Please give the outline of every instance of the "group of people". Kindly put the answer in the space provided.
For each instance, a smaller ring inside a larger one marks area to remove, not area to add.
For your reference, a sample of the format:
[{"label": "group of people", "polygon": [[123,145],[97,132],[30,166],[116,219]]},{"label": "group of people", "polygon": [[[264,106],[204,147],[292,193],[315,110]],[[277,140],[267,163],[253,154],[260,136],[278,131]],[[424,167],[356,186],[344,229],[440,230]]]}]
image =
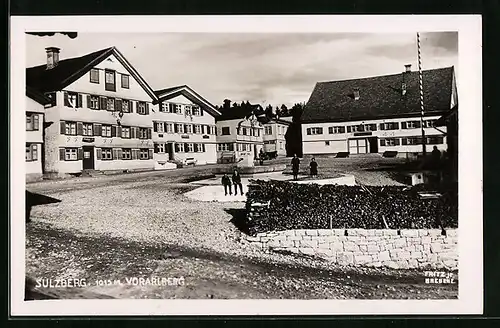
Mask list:
[{"label": "group of people", "polygon": [[221,182],[224,187],[225,195],[232,195],[232,190],[231,185],[234,184],[234,187],[235,197],[238,193],[238,187],[239,187],[241,195],[243,195],[243,190],[241,180],[241,176],[237,170],[234,170],[234,171],[231,178],[225,173],[222,178]]},{"label": "group of people", "polygon": [[[296,180],[298,179],[298,175],[300,166],[300,160],[295,153],[294,156],[291,162],[293,175],[293,179]],[[318,164],[315,159],[314,156],[311,160],[310,165],[310,173],[311,177],[316,178],[318,174]]]}]

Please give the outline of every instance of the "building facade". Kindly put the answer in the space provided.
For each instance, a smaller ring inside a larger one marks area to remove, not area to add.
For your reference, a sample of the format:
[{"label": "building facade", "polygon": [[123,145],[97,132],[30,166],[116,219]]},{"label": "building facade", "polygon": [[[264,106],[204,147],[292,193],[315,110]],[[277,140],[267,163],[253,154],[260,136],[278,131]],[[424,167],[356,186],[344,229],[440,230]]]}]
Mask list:
[{"label": "building facade", "polygon": [[50,100],[42,94],[26,87],[26,103],[25,107],[26,123],[26,154],[25,158],[26,162],[26,180],[31,181],[41,179],[43,174],[44,137],[43,133],[44,125],[44,117],[45,107],[49,104]]},{"label": "building facade", "polygon": [[154,92],[134,68],[114,46],[80,57],[63,60],[59,60],[59,48],[47,48],[47,64],[30,68],[26,72],[27,85],[42,92],[51,99],[51,107],[46,109],[46,115],[44,167],[46,173],[69,174],[76,174],[86,170],[145,170],[154,168],[152,132],[152,107],[157,98]]},{"label": "building facade", "polygon": [[216,135],[216,129],[215,118],[221,114],[213,105],[186,85],[167,89],[155,91],[159,99],[157,109],[153,115],[153,125],[154,159],[156,168],[161,168],[171,161],[186,163],[207,164],[217,164]]},{"label": "building facade", "polygon": [[264,124],[263,147],[264,152],[276,152],[278,156],[286,156],[286,141],[285,136],[288,128],[291,122],[279,119],[274,119],[265,124]]},{"label": "building facade", "polygon": [[223,117],[217,120],[217,158],[218,162],[230,162],[239,161],[240,159],[249,158],[252,160],[258,157],[259,153],[264,146],[263,136],[264,132],[263,124],[257,120],[256,115],[252,115],[246,119],[246,117],[226,119]]},{"label": "building facade", "polygon": [[435,145],[440,150],[447,150],[446,129],[436,129],[435,124],[438,119],[458,102],[456,92],[455,76],[453,67],[423,71],[425,109],[422,127],[418,72],[412,72],[407,64],[407,70],[400,74],[352,80],[317,83],[302,115],[303,154],[333,154],[347,151],[351,154],[382,153],[389,151],[394,151],[403,156],[410,153],[417,154],[422,152],[422,129],[424,130],[426,148],[429,153]]}]

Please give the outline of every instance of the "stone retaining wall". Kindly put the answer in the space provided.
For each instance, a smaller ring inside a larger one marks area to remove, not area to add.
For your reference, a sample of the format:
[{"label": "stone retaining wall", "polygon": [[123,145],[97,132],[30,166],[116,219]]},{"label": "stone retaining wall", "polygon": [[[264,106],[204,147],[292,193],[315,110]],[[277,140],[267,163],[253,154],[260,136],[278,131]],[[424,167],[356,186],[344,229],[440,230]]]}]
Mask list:
[{"label": "stone retaining wall", "polygon": [[246,240],[260,248],[278,251],[286,251],[301,254],[316,256],[330,261],[339,265],[348,265],[381,267],[381,266],[399,269],[416,268],[441,268],[458,269],[458,240],[457,229],[446,230],[446,235],[442,235],[442,230],[435,229],[393,230],[389,229],[377,230],[355,229],[313,229],[311,230],[291,230],[274,232],[260,233],[255,236],[246,236]]}]

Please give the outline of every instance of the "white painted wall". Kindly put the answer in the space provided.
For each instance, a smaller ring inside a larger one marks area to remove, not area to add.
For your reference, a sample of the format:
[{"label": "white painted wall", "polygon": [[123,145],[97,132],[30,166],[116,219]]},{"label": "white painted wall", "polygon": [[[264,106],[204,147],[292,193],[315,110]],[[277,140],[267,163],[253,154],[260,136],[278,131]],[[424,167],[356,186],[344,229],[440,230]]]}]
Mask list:
[{"label": "white painted wall", "polygon": [[[263,139],[264,143],[263,148],[265,152],[270,152],[277,151],[279,155],[286,155],[286,142],[285,135],[289,125],[280,123],[272,121],[264,125],[263,133],[264,131]],[[271,127],[271,134],[269,135],[265,134],[266,127]],[[272,141],[275,143],[265,143],[265,141]]]},{"label": "white painted wall", "polygon": [[[258,129],[259,133],[259,136],[243,135],[237,135],[237,128],[238,124],[243,120],[241,119],[235,119],[231,120],[220,121],[216,123],[217,129],[217,135],[216,139],[218,144],[223,143],[231,143],[235,144],[233,153],[235,154],[236,158],[239,158],[249,156],[253,156],[254,152],[253,145],[256,145],[257,156],[264,145],[263,140],[264,128],[260,122],[255,123],[254,128]],[[236,143],[252,144],[252,151],[237,151]],[[252,128],[250,121],[244,120],[240,126],[245,127],[249,129]],[[230,135],[222,135],[222,127],[230,127]],[[232,153],[229,151],[217,151],[217,158],[220,159],[223,154]]]}]

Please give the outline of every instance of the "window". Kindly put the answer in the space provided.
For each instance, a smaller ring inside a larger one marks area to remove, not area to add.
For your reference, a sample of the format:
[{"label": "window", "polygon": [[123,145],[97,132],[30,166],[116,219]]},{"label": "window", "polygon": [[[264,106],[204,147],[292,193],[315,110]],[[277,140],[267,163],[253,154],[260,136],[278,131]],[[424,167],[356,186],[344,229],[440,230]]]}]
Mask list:
[{"label": "window", "polygon": [[140,114],[145,115],[146,113],[146,104],[143,102],[137,102],[137,113]]},{"label": "window", "polygon": [[89,123],[83,123],[83,136],[93,136],[93,124]]},{"label": "window", "polygon": [[323,134],[323,128],[319,127],[314,127],[312,128],[307,128],[307,135],[316,135]]},{"label": "window", "polygon": [[198,147],[197,151],[200,152],[205,152],[205,149],[204,144],[197,144],[197,149]]},{"label": "window", "polygon": [[341,126],[333,126],[335,127],[330,127],[328,128],[329,132],[329,134],[334,134],[345,133],[345,127]]},{"label": "window", "polygon": [[175,104],[175,113],[180,114],[182,114],[182,105],[180,104]]},{"label": "window", "polygon": [[110,91],[116,91],[115,76],[115,71],[107,70],[105,72],[105,90]]},{"label": "window", "polygon": [[148,139],[148,128],[139,128],[139,139]]},{"label": "window", "polygon": [[165,132],[168,133],[173,133],[173,124],[171,123],[165,123]]},{"label": "window", "polygon": [[222,127],[221,131],[221,135],[230,135],[230,128],[228,127]]},{"label": "window", "polygon": [[420,121],[408,121],[406,122],[402,122],[402,129],[413,129],[420,128],[421,126]]},{"label": "window", "polygon": [[377,127],[376,124],[368,124],[364,125],[364,131],[377,131]]},{"label": "window", "polygon": [[232,145],[233,144],[227,143],[219,143],[221,144],[217,144],[218,151],[231,151],[233,150]]},{"label": "window", "polygon": [[78,159],[78,149],[76,148],[65,148],[65,157],[64,157],[66,161],[73,161]]},{"label": "window", "polygon": [[159,106],[159,111],[162,112],[168,112],[168,103],[166,103],[162,102],[160,108]]},{"label": "window", "polygon": [[121,74],[121,87],[127,89],[129,89],[129,75],[123,74]]},{"label": "window", "polygon": [[74,108],[78,108],[82,107],[82,95],[74,92],[64,92],[64,105],[67,107]]},{"label": "window", "polygon": [[111,128],[113,128],[109,125],[102,125],[101,130],[102,130],[101,135],[103,137],[111,137]]},{"label": "window", "polygon": [[131,137],[130,133],[130,129],[132,128],[128,127],[123,127],[122,125],[121,132],[121,137],[123,138],[127,138],[127,139]]},{"label": "window", "polygon": [[189,134],[193,132],[193,126],[191,124],[187,124],[185,125],[185,129],[184,133],[189,133]]},{"label": "window", "polygon": [[365,130],[365,126],[361,124],[357,125],[349,126],[347,128],[347,132],[364,132]]},{"label": "window", "polygon": [[155,143],[154,146],[154,152],[157,153],[165,153],[165,144],[163,143]]},{"label": "window", "polygon": [[65,125],[65,134],[68,135],[76,135],[76,123],[74,122],[66,122]]},{"label": "window", "polygon": [[330,141],[325,141],[325,146],[330,146]]},{"label": "window", "polygon": [[191,106],[187,105],[185,105],[185,115],[188,116],[192,115],[191,112],[192,114],[191,110]]},{"label": "window", "polygon": [[125,148],[123,148],[122,151],[122,159],[125,160],[131,160],[132,158],[131,149]]},{"label": "window", "polygon": [[420,137],[409,137],[407,138],[403,138],[402,140],[402,144],[405,145],[417,145],[422,143],[422,138]]},{"label": "window", "polygon": [[105,108],[109,111],[114,111],[115,109],[115,102],[114,98],[107,98],[107,108]]},{"label": "window", "polygon": [[99,83],[99,70],[97,69],[91,69],[90,72],[90,82],[93,83]]},{"label": "window", "polygon": [[198,116],[200,116],[201,115],[200,108],[197,106],[193,106],[193,115]]},{"label": "window", "polygon": [[398,146],[400,143],[399,138],[385,138],[380,140],[380,145],[383,146]]},{"label": "window", "polygon": [[160,133],[164,133],[164,123],[162,122],[155,122],[154,124],[158,125],[157,126],[157,132]]},{"label": "window", "polygon": [[425,120],[424,123],[424,127],[426,128],[430,128],[434,127],[434,125],[436,121],[437,120]]},{"label": "window", "polygon": [[113,159],[112,154],[112,148],[102,148],[102,154],[101,159],[104,160],[111,160]]},{"label": "window", "polygon": [[175,151],[178,152],[184,152],[184,144],[182,143],[176,143],[175,146]]},{"label": "window", "polygon": [[176,112],[176,108],[175,104],[171,103],[168,103],[168,111],[166,111],[170,113],[174,113]]},{"label": "window", "polygon": [[129,113],[130,111],[130,101],[128,100],[122,100],[122,111],[126,113]]},{"label": "window", "polygon": [[194,152],[194,145],[192,143],[188,143],[187,146],[187,151],[185,152]]},{"label": "window", "polygon": [[183,133],[184,131],[184,125],[179,123],[176,123],[175,126],[175,133]]},{"label": "window", "polygon": [[395,130],[399,129],[399,122],[389,122],[387,123],[381,123],[380,126],[380,130]]},{"label": "window", "polygon": [[201,134],[201,126],[199,125],[195,125],[194,128],[195,134]]},{"label": "window", "polygon": [[280,141],[279,143],[280,147],[280,151],[281,150],[285,149],[283,147],[283,142]]},{"label": "window", "polygon": [[265,129],[265,134],[267,135],[271,135],[272,133],[272,126],[266,126]]},{"label": "window", "polygon": [[247,129],[248,128],[244,127],[242,129],[242,135],[245,135],[246,137],[247,133]]},{"label": "window", "polygon": [[145,160],[149,159],[149,150],[147,149],[140,149],[140,154],[139,152],[140,158],[141,160]]},{"label": "window", "polygon": [[91,109],[99,109],[99,98],[100,97],[91,95],[88,97],[89,101],[88,107]]},{"label": "window", "polygon": [[26,119],[26,130],[29,131],[39,130],[39,115],[37,114],[27,114]]},{"label": "window", "polygon": [[26,161],[34,161],[38,160],[38,148],[37,144],[28,144],[27,142],[26,147]]},{"label": "window", "polygon": [[431,137],[427,137],[427,144],[443,144],[444,140],[445,139],[441,136],[433,136]]}]

